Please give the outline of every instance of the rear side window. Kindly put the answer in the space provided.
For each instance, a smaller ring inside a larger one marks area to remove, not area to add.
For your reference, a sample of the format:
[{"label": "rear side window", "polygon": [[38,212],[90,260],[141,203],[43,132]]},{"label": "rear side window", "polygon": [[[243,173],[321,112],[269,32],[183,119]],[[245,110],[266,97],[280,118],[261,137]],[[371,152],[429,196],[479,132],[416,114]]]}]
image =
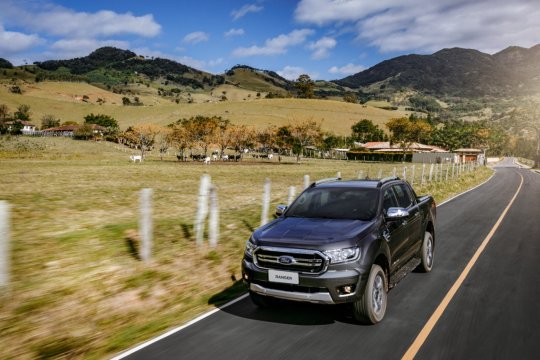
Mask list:
[{"label": "rear side window", "polygon": [[393,188],[395,192],[399,206],[399,207],[408,208],[413,205],[413,200],[410,193],[406,187],[406,186],[402,184],[400,185],[394,185]]}]

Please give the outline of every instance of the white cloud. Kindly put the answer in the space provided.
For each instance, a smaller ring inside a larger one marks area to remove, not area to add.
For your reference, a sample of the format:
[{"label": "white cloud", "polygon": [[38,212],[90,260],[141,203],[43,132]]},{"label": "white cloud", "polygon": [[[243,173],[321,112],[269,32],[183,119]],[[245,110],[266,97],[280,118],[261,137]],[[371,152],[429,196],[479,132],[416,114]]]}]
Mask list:
[{"label": "white cloud", "polygon": [[540,42],[540,8],[535,0],[515,0],[511,2],[504,0],[470,0],[466,1],[444,0],[388,0],[366,1],[324,0],[301,0],[295,11],[296,20],[303,23],[321,25],[334,25],[339,28],[355,26],[358,39],[378,48],[381,52],[404,51],[413,50],[431,52],[447,47],[458,47],[473,48],[490,53],[498,51],[510,45],[529,47]]},{"label": "white cloud", "polygon": [[111,46],[125,49],[129,48],[129,42],[116,40],[107,40],[85,39],[64,39],[54,42],[50,47],[51,50],[45,53],[48,59],[59,59],[72,58],[86,56],[90,53],[98,48],[106,46]]},{"label": "white cloud", "polygon": [[240,28],[239,29],[231,28],[230,30],[224,33],[225,38],[226,37],[239,36],[246,34],[245,33],[244,29]]},{"label": "white cloud", "polygon": [[233,56],[238,57],[243,57],[261,55],[274,55],[286,53],[289,47],[301,44],[305,42],[306,38],[314,33],[314,31],[310,29],[302,29],[298,30],[295,30],[287,34],[283,34],[271,39],[267,39],[264,46],[260,47],[255,45],[247,48],[243,47],[238,48],[233,51]]},{"label": "white cloud", "polygon": [[208,41],[209,39],[209,34],[206,33],[201,31],[197,31],[187,34],[183,39],[183,43],[192,44],[200,43],[201,42]]},{"label": "white cloud", "polygon": [[128,34],[146,37],[152,37],[160,34],[161,26],[154,19],[152,13],[141,16],[136,16],[129,12],[123,14],[107,10],[98,11],[93,13],[85,12],[79,12],[59,6],[54,5],[28,6],[32,11],[27,10],[17,3],[8,1],[4,4],[2,20],[7,24],[24,27],[33,31],[55,36],[62,36],[74,38],[82,38],[103,37]]},{"label": "white cloud", "polygon": [[258,5],[254,4],[247,4],[243,6],[240,9],[231,11],[231,16],[233,17],[233,21],[235,21],[242,17],[251,12],[254,13],[259,12],[263,10],[263,6]]},{"label": "white cloud", "polygon": [[3,27],[0,24],[0,54],[13,54],[21,52],[29,49],[44,42],[45,41],[35,34],[26,34],[19,32],[5,31]]},{"label": "white cloud", "polygon": [[314,59],[322,59],[328,57],[329,53],[329,50],[335,47],[337,43],[335,39],[330,37],[323,37],[315,42],[309,43],[309,49],[313,50],[312,57]]},{"label": "white cloud", "polygon": [[355,74],[362,71],[366,69],[365,67],[361,65],[357,65],[350,63],[348,63],[348,64],[341,67],[334,66],[329,69],[329,73],[335,74],[346,75],[350,75]]},{"label": "white cloud", "polygon": [[286,66],[281,70],[276,72],[279,74],[279,75],[289,80],[296,80],[300,75],[305,74],[309,75],[311,79],[315,79],[319,77],[319,74],[315,72],[311,73],[307,71],[301,67],[293,66]]}]

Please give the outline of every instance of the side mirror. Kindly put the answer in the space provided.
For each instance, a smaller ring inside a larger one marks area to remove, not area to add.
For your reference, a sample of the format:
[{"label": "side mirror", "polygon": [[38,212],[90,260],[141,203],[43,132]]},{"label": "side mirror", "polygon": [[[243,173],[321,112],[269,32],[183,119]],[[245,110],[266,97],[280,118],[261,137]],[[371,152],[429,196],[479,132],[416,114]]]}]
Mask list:
[{"label": "side mirror", "polygon": [[275,211],[276,216],[280,216],[285,212],[288,207],[287,205],[278,205],[276,208],[276,213]]},{"label": "side mirror", "polygon": [[392,207],[387,210],[386,218],[389,220],[397,220],[409,217],[409,212],[405,208],[397,207]]}]

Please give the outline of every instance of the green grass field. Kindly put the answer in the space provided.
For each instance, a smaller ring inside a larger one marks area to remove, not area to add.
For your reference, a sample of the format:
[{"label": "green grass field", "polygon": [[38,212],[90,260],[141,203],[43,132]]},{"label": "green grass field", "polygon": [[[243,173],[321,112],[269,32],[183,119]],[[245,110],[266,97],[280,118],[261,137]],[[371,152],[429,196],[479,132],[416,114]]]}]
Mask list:
[{"label": "green grass field", "polygon": [[[143,164],[129,163],[129,152],[120,151],[114,144],[76,141],[62,138],[0,138],[0,199],[11,203],[12,253],[12,283],[9,293],[0,296],[0,359],[16,359],[57,357],[68,358],[104,358],[134,345],[173,326],[180,324],[244,291],[240,282],[240,265],[244,244],[253,230],[259,226],[263,185],[266,177],[272,180],[272,206],[286,202],[289,185],[301,189],[304,175],[309,174],[312,180],[333,177],[339,170],[344,178],[356,178],[359,171],[375,176],[381,168],[385,177],[395,168],[400,175],[404,164],[385,164],[306,159],[297,165],[292,158],[279,165],[276,159],[256,162],[253,158],[241,163],[179,163],[172,152],[163,161],[151,154]],[[201,174],[209,174],[217,188],[221,212],[220,225],[221,235],[217,249],[197,248],[194,242],[193,226],[199,181]],[[139,191],[143,188],[153,188],[154,245],[152,261],[147,265],[136,259],[127,239],[137,228]],[[439,201],[485,180],[492,172],[484,168],[446,184],[432,183],[423,187],[415,186],[418,193],[433,193]],[[418,185],[420,171],[417,166],[415,179]]]}]

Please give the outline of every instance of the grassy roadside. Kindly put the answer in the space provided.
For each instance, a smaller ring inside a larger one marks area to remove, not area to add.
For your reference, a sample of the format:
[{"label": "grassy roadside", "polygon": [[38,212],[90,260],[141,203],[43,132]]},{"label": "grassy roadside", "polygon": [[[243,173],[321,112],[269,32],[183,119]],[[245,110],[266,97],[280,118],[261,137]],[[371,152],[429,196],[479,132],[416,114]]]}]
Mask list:
[{"label": "grassy roadside", "polygon": [[[335,176],[338,170],[344,178],[356,178],[359,171],[375,175],[381,169],[383,176],[391,175],[395,166],[399,175],[404,164],[378,164],[325,160],[304,160],[299,165],[288,159],[282,164],[272,161],[233,163],[216,163],[206,166],[199,163],[177,163],[172,154],[163,161],[151,156],[143,165],[128,162],[128,154],[104,143],[78,142],[69,139],[23,138],[17,141],[0,140],[0,198],[12,204],[12,284],[10,293],[0,298],[0,358],[11,359],[62,357],[77,358],[102,358],[125,349],[222,303],[244,291],[240,283],[240,261],[245,241],[260,221],[260,201],[265,178],[272,179],[272,206],[286,202],[289,185],[301,188],[304,174],[309,174],[313,180]],[[208,173],[217,187],[221,212],[220,243],[216,249],[198,248],[194,244],[192,227],[200,175]],[[154,250],[151,264],[142,264],[131,252],[127,239],[129,232],[137,229],[138,191],[145,187],[153,187]],[[432,193],[439,202],[483,181],[491,175],[491,170],[484,168],[444,184],[434,182],[420,187],[417,167],[415,189],[419,194]]]}]

